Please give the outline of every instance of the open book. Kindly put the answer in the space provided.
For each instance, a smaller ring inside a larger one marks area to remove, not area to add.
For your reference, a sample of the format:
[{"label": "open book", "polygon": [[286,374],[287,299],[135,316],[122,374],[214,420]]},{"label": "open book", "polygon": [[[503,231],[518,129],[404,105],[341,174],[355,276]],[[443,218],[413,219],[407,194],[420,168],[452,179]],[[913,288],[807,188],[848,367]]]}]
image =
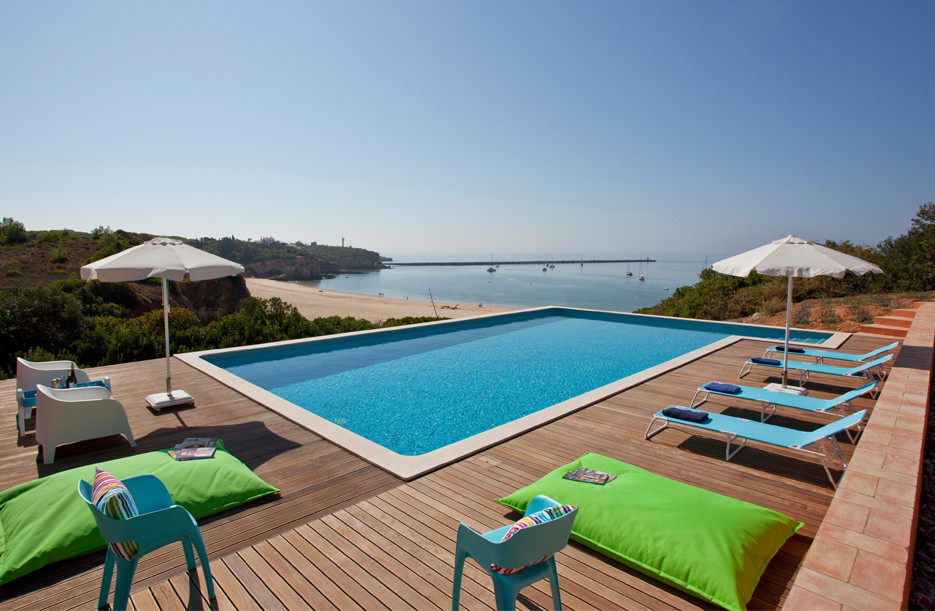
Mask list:
[{"label": "open book", "polygon": [[587,468],[582,467],[568,472],[562,477],[565,479],[596,484],[603,485],[613,480],[617,476],[612,474],[602,472]]}]

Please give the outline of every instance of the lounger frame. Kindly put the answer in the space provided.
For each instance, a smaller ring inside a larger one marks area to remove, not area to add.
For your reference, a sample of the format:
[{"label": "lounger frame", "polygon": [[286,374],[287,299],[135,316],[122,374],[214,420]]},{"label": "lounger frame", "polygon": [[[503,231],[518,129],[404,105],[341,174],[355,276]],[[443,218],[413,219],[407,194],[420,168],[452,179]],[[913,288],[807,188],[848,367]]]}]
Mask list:
[{"label": "lounger frame", "polygon": [[[745,446],[748,439],[777,447],[781,447],[805,453],[817,459],[824,469],[832,486],[836,489],[847,468],[844,454],[834,435],[841,430],[845,430],[861,422],[866,412],[862,411],[851,415],[839,422],[840,426],[829,435],[812,440],[805,444],[795,443],[788,445],[769,440],[765,434],[758,437],[745,437],[736,432],[715,426],[667,417],[660,411],[653,416],[644,435],[644,439],[650,439],[670,426],[677,428],[684,426],[711,432],[724,434],[726,439],[725,458],[728,462]],[[719,414],[710,414],[718,419],[755,424],[764,432],[771,430],[789,432],[788,428]],[[841,474],[836,480],[831,470],[841,470]],[[662,424],[654,427],[657,420],[661,420]],[[817,445],[817,449],[808,449],[813,445]],[[737,440],[742,441],[732,449]],[[808,431],[802,431],[803,435],[807,435]]]},{"label": "lounger frame", "polygon": [[[824,364],[824,359],[839,360],[854,363],[864,362],[888,351],[899,347],[898,341],[863,354],[857,354],[829,351],[818,350],[809,348],[803,348],[801,352],[789,352],[789,356],[794,356],[813,357],[818,364]],[[771,358],[774,353],[781,354],[785,353],[784,346],[775,345],[766,349],[763,355],[764,358]]]},{"label": "lounger frame", "polygon": [[[791,360],[787,361],[787,370],[792,371],[797,371],[799,375],[799,387],[808,382],[810,373],[819,373],[844,377],[862,378],[867,384],[875,379],[883,380],[886,374],[882,364],[893,358],[892,354],[876,360],[864,363],[856,367],[850,368],[845,368],[822,364]],[[765,367],[771,369],[782,369],[782,362],[779,358],[780,363],[775,365],[760,363],[748,360],[744,363],[738,376],[742,378],[752,371],[754,366]],[[875,399],[877,389],[871,394]],[[878,372],[874,371],[878,367]]]},{"label": "lounger frame", "polygon": [[[825,414],[840,418],[856,413],[852,400],[867,393],[873,393],[878,383],[874,381],[866,385],[830,399],[821,399],[751,387],[740,386],[741,392],[737,393],[720,392],[706,388],[706,385],[698,387],[691,400],[689,408],[697,408],[706,402],[711,394],[724,397],[757,402],[761,407],[761,422],[765,422],[775,414],[778,406]],[[849,429],[845,430],[851,442],[855,444],[862,430],[859,424],[855,434]]]}]

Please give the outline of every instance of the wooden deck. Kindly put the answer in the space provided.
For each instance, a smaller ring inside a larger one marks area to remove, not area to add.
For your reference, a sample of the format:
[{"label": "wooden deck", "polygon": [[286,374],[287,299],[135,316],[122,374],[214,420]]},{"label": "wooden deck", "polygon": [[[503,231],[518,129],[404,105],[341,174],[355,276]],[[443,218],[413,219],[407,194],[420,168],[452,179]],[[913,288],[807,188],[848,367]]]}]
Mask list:
[{"label": "wooden deck", "polygon": [[[746,339],[582,410],[410,482],[403,482],[273,413],[178,361],[173,362],[174,383],[197,398],[197,407],[158,414],[147,409],[142,398],[163,388],[164,361],[151,361],[101,368],[95,373],[112,377],[116,396],[126,406],[139,446],[133,450],[119,436],[60,447],[53,466],[38,464],[32,432],[17,446],[13,380],[0,382],[0,411],[11,425],[0,431],[0,484],[3,488],[72,467],[169,446],[189,435],[222,437],[230,451],[283,493],[277,498],[257,502],[199,521],[215,578],[219,608],[449,608],[454,541],[459,520],[484,531],[516,518],[494,501],[590,450],[696,486],[772,508],[806,523],[771,562],[756,591],[750,608],[779,608],[834,493],[820,464],[800,455],[751,443],[729,463],[724,461],[724,441],[668,429],[648,442],[642,438],[652,413],[669,404],[687,404],[696,387],[710,380],[734,381],[744,359],[762,354],[766,343]],[[702,601],[665,586],[573,542],[558,557],[562,601],[567,609],[650,608],[701,608]],[[97,598],[104,552],[52,565],[0,588],[0,607],[5,609],[88,608]],[[130,599],[137,609],[207,607],[189,580],[179,546],[171,546],[141,560]],[[462,606],[467,609],[491,607],[490,579],[469,561],[463,585]],[[830,397],[855,387],[858,381],[815,375],[809,385],[811,396]],[[828,421],[826,417],[780,409],[770,422],[807,429]],[[759,410],[749,402],[716,398],[704,408],[756,419]],[[523,593],[519,606],[551,608],[548,583],[540,582]],[[853,336],[842,350],[861,353],[888,343],[885,338]],[[753,385],[776,381],[759,368],[741,383]],[[871,409],[874,401],[863,397],[856,402],[857,409]]]}]

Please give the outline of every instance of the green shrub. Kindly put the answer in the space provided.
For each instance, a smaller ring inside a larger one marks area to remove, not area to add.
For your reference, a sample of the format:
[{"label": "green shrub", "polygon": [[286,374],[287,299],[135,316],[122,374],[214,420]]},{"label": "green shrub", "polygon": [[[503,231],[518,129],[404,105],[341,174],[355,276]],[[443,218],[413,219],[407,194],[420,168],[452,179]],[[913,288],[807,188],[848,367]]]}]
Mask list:
[{"label": "green shrub", "polygon": [[5,275],[11,277],[18,276],[22,276],[22,271],[18,269],[10,269],[5,272]]},{"label": "green shrub", "polygon": [[62,230],[52,230],[39,232],[36,236],[36,241],[41,244],[52,244],[69,238],[71,234],[68,229]]},{"label": "green shrub", "polygon": [[7,368],[15,362],[15,357],[37,347],[41,348],[52,354],[59,355],[71,349],[71,343],[81,336],[88,324],[82,312],[81,305],[75,297],[66,293],[59,288],[51,287],[9,287],[0,292],[0,344],[3,348],[0,357],[0,367]]},{"label": "green shrub", "polygon": [[839,320],[835,313],[833,308],[829,302],[825,302],[823,305],[823,309],[821,319],[822,323],[826,325],[834,325],[838,324]]},{"label": "green shrub", "polygon": [[390,318],[385,321],[379,326],[385,328],[430,322],[443,320],[447,320],[446,318],[424,317],[413,317],[398,318]]},{"label": "green shrub", "polygon": [[872,324],[874,321],[874,317],[866,309],[862,307],[856,308],[854,317],[857,322],[863,324]]},{"label": "green shrub", "polygon": [[65,249],[61,247],[57,247],[50,252],[50,261],[53,263],[62,263],[67,261],[67,253]]},{"label": "green shrub", "polygon": [[809,326],[811,319],[811,314],[809,304],[805,303],[802,303],[799,309],[795,311],[792,317],[792,325],[799,328],[806,328]]},{"label": "green shrub", "polygon": [[44,362],[48,361],[59,360],[56,355],[41,347],[33,347],[26,351],[25,354],[20,355],[23,359],[34,362]]},{"label": "green shrub", "polygon": [[760,310],[764,315],[768,316],[784,312],[786,308],[786,300],[774,298],[765,302]]},{"label": "green shrub", "polygon": [[26,242],[28,238],[26,230],[22,222],[17,221],[12,218],[4,217],[0,223],[0,243],[11,244],[17,244]]}]

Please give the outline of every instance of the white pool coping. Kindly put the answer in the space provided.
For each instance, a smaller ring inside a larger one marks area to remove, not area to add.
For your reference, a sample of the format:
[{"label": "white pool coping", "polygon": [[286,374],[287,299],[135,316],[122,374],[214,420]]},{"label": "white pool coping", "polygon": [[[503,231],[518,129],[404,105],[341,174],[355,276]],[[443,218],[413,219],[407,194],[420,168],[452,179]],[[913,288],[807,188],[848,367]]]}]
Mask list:
[{"label": "white pool coping", "polygon": [[[177,354],[177,358],[256,402],[375,465],[404,480],[410,480],[601,401],[609,397],[744,339],[767,341],[762,338],[733,335],[580,395],[430,452],[415,456],[401,455],[310,412],[203,359],[207,355],[334,339],[336,335],[318,337],[250,346]],[[499,317],[550,309],[599,312],[595,310],[546,307],[421,324],[417,326],[452,324],[482,318]],[[851,335],[846,333],[835,333],[821,344],[809,344],[836,349]],[[404,328],[397,327],[392,329],[380,329],[340,334],[344,337],[373,333],[384,333]],[[747,325],[762,328],[762,325]]]}]

